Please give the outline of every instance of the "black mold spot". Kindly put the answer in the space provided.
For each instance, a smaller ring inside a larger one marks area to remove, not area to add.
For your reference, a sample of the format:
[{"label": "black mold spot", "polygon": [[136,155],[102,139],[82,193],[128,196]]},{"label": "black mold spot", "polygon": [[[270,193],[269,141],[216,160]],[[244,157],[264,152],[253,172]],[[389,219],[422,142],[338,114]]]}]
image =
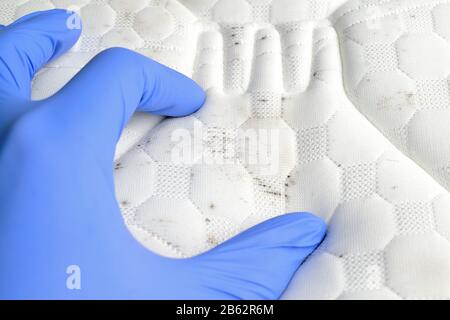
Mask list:
[{"label": "black mold spot", "polygon": [[207,240],[208,243],[212,245],[216,245],[218,242],[214,237],[210,236],[209,236]]}]

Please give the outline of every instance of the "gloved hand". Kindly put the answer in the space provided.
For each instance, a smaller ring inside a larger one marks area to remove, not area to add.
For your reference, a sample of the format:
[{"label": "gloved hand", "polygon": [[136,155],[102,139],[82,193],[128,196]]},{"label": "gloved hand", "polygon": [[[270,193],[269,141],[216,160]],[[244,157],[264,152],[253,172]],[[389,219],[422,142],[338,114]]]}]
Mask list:
[{"label": "gloved hand", "polygon": [[[68,84],[58,93],[43,101],[30,101],[30,83],[36,71],[50,60],[62,54],[77,41],[81,31],[68,29],[65,22],[70,16],[62,9],[31,14],[6,27],[0,28],[0,298],[63,299],[129,298],[146,299],[218,299],[241,298],[245,299],[278,298],[303,260],[314,250],[324,237],[325,223],[311,214],[290,214],[268,221],[245,232],[204,254],[185,260],[167,259],[149,252],[132,237],[125,225],[115,198],[112,163],[116,144],[123,128],[135,110],[168,116],[184,116],[197,110],[205,101],[205,94],[192,80],[139,54],[120,48],[109,49],[99,54]],[[72,290],[66,283],[71,270],[78,271],[80,288]]]}]

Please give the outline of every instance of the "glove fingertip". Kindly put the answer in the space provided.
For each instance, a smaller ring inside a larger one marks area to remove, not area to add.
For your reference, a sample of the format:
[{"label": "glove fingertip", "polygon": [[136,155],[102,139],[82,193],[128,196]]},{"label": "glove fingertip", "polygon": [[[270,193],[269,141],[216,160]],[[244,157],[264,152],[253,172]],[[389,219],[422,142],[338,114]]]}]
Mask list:
[{"label": "glove fingertip", "polygon": [[[326,234],[327,230],[327,225],[325,221],[321,218],[311,213],[305,212],[298,212],[294,213],[289,214],[298,219],[293,227],[292,231],[295,232],[299,230],[303,230],[302,235],[303,239],[310,239],[312,244],[318,244],[322,241]],[[304,236],[308,235],[308,237]],[[298,227],[299,229],[295,228]]]},{"label": "glove fingertip", "polygon": [[76,12],[60,9],[48,10],[44,15],[39,16],[39,20],[43,19],[44,26],[47,23],[46,30],[49,36],[53,38],[56,43],[56,47],[52,59],[61,55],[72,48],[79,39],[82,32],[82,24],[81,17]]},{"label": "glove fingertip", "polygon": [[187,81],[191,82],[189,86],[189,93],[186,97],[186,100],[183,107],[177,108],[178,109],[174,115],[175,116],[185,116],[196,112],[202,107],[206,100],[206,94],[202,88],[196,83],[192,79],[187,79]]},{"label": "glove fingertip", "polygon": [[53,59],[63,54],[75,45],[81,35],[82,29],[82,24],[80,16],[75,12],[69,10],[59,9],[50,9],[52,10],[34,12],[22,17],[12,24],[10,25],[11,31],[16,30],[27,33],[38,41],[42,41],[41,39],[49,38],[54,45],[45,47],[49,55],[49,60]]},{"label": "glove fingertip", "polygon": [[172,117],[183,117],[196,112],[202,107],[206,99],[206,93],[195,81],[175,70],[169,68],[158,63],[155,68],[159,70],[159,83],[162,85],[158,85],[159,90],[153,92],[153,96],[151,108],[145,109],[142,111],[147,111],[153,114]]},{"label": "glove fingertip", "polygon": [[291,213],[277,217],[251,228],[210,251],[193,259],[194,267],[206,269],[202,273],[209,274],[208,266],[215,265],[210,277],[215,280],[209,286],[225,294],[226,298],[237,297],[244,299],[278,299],[282,294],[298,268],[317,247],[324,238],[326,231],[326,224],[321,218],[309,213]]}]

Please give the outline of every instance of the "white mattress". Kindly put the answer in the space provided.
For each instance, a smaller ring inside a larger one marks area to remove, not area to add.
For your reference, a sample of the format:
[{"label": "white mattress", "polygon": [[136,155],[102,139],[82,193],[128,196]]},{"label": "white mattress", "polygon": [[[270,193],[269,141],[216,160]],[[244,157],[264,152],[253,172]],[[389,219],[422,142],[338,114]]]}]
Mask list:
[{"label": "white mattress", "polygon": [[[75,0],[0,0],[0,23],[6,24],[31,11],[56,7],[80,6],[84,24],[83,37],[70,53],[46,67],[34,81],[34,98],[43,98],[55,92],[98,52],[107,47],[122,46],[136,50],[193,77],[209,92],[205,107],[192,116],[180,119],[164,119],[142,114],[136,116],[125,131],[118,148],[115,171],[117,196],[126,222],[133,235],[148,248],[166,256],[187,257],[206,251],[250,226],[286,212],[307,211],[317,214],[328,222],[329,230],[326,240],[298,271],[283,298],[290,299],[450,299],[450,35],[450,0],[355,0],[268,0]],[[178,150],[172,135],[196,131],[195,140],[215,162],[195,157],[183,163],[173,162],[173,150]],[[265,156],[243,147],[247,129],[259,131],[259,139],[270,146],[269,151],[278,156],[268,164],[255,164],[248,156]]]}]

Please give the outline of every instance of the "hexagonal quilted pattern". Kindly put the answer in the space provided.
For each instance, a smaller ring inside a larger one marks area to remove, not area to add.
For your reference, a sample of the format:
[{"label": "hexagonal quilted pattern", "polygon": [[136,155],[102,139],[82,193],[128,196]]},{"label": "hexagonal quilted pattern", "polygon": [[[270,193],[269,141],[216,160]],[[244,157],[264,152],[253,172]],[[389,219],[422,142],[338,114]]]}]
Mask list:
[{"label": "hexagonal quilted pattern", "polygon": [[450,133],[450,61],[449,22],[450,4],[446,1],[435,0],[389,1],[351,1],[335,13],[333,19],[341,39],[343,55],[359,56],[358,61],[344,59],[344,73],[350,78],[359,77],[346,83],[347,92],[357,107],[397,146],[426,170],[446,188],[450,190],[450,144],[448,140]]}]

